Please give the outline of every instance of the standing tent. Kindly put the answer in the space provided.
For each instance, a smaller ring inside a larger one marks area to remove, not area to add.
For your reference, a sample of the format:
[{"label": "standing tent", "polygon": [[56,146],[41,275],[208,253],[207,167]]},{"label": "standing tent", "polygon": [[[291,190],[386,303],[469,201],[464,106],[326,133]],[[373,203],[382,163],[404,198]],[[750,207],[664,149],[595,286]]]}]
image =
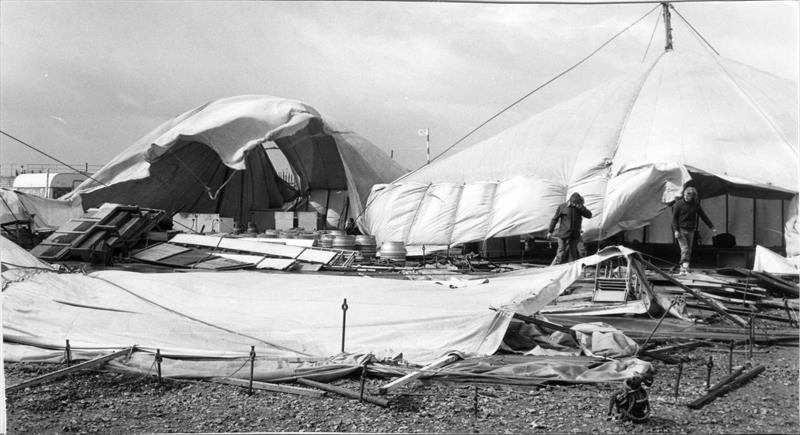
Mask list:
[{"label": "standing tent", "polygon": [[[363,138],[337,124],[302,102],[263,95],[246,95],[217,100],[203,105],[166,122],[129,147],[72,192],[71,197],[81,196],[85,208],[95,207],[105,202],[123,203],[166,210],[169,215],[177,212],[218,213],[244,223],[252,211],[280,209],[300,203],[328,218],[329,223],[336,224],[347,214],[358,215],[373,184],[389,182],[405,171],[384,153]],[[275,145],[284,156],[294,176],[294,186],[279,176],[265,149]]]},{"label": "standing tent", "polygon": [[[398,240],[412,245],[429,244],[445,245],[546,231],[555,208],[573,192],[580,192],[595,217],[584,221],[584,240],[599,240],[623,231],[641,228],[655,220],[689,181],[697,184],[703,197],[730,194],[754,198],[774,198],[785,204],[798,193],[798,141],[797,84],[724,58],[703,56],[689,52],[666,51],[650,65],[611,82],[602,85],[544,111],[488,139],[432,163],[387,185],[374,186],[364,216],[365,227],[381,241]],[[793,227],[786,229],[787,245],[796,246],[795,207],[783,219]]]}]

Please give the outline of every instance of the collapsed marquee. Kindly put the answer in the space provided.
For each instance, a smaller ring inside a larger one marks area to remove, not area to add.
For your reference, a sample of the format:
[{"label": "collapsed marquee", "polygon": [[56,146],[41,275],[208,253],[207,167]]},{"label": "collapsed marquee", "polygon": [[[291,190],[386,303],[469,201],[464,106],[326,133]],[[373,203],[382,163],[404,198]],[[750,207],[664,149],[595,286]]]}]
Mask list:
[{"label": "collapsed marquee", "polygon": [[[786,215],[773,231],[784,234],[788,255],[798,255],[797,195],[799,180],[797,84],[722,57],[709,58],[689,52],[666,51],[652,64],[546,110],[490,138],[442,158],[388,184],[374,186],[361,224],[380,241],[402,241],[409,245],[447,245],[534,233],[545,234],[554,210],[574,192],[582,194],[594,217],[584,221],[584,240],[593,241],[650,224],[666,210],[688,182],[697,186],[703,199],[727,193],[751,198],[776,198],[792,204],[787,211],[779,205],[763,212],[770,217]],[[730,216],[736,218],[738,210],[731,209]]]},{"label": "collapsed marquee", "polygon": [[[69,195],[69,199],[81,198],[85,209],[111,202],[165,210],[169,216],[178,212],[217,213],[243,224],[250,220],[251,212],[302,206],[325,217],[332,226],[342,225],[345,217],[359,215],[373,184],[390,182],[404,173],[403,169],[373,144],[310,106],[298,101],[263,95],[244,95],[215,100],[165,122],[118,155]],[[277,149],[294,177],[293,184],[281,177],[266,149]]]}]

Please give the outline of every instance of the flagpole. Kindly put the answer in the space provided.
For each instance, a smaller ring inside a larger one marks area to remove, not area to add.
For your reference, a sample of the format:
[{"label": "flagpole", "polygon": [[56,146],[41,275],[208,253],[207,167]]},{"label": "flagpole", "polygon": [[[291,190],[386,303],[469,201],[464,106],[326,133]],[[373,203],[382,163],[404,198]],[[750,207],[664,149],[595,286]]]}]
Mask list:
[{"label": "flagpole", "polygon": [[430,162],[430,135],[429,128],[426,128],[426,156],[427,164],[431,163]]}]

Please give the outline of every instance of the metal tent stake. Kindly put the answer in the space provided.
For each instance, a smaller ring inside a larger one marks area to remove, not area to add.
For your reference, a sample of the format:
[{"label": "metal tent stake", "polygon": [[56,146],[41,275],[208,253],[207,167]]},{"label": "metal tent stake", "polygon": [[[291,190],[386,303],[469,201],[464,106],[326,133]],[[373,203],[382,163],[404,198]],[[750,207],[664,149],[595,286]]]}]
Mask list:
[{"label": "metal tent stake", "polygon": [[754,313],[751,312],[749,320],[749,347],[748,356],[751,361],[752,359],[753,350],[754,342]]},{"label": "metal tent stake", "polygon": [[729,356],[728,373],[731,374],[732,372],[734,347],[735,347],[735,341],[731,339],[729,346]]},{"label": "metal tent stake", "polygon": [[161,367],[162,357],[160,351],[160,349],[157,349],[155,356],[155,361],[157,368],[157,374],[160,385],[162,382],[162,374]]},{"label": "metal tent stake", "polygon": [[71,349],[69,340],[67,338],[66,342],[65,351],[65,358],[67,367],[71,367]]},{"label": "metal tent stake", "polygon": [[255,350],[255,346],[251,346],[250,355],[250,372],[249,383],[248,394],[252,395],[253,393],[253,388],[254,368],[254,363],[256,354],[254,348]]},{"label": "metal tent stake", "polygon": [[366,365],[363,365],[362,368],[360,383],[360,393],[359,398],[360,402],[364,402],[364,393],[365,387],[366,373],[367,369]]},{"label": "metal tent stake", "polygon": [[683,361],[680,361],[679,363],[677,376],[674,390],[675,402],[677,405],[679,394],[680,384],[683,368]]},{"label": "metal tent stake", "polygon": [[346,313],[348,309],[347,299],[345,298],[341,306],[342,312],[342,325],[341,348],[341,352],[344,353],[345,351],[345,341],[346,319]]}]

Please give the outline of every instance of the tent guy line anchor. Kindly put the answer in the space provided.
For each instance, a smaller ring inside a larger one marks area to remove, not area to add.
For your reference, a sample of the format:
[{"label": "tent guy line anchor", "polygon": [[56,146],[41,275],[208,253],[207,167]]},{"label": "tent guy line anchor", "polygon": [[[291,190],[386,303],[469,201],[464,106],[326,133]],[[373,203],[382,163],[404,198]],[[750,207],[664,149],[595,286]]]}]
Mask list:
[{"label": "tent guy line anchor", "polygon": [[346,315],[348,308],[347,300],[345,297],[341,306],[342,312],[342,323],[341,346],[341,352],[344,353],[345,351],[345,343],[346,321]]}]

